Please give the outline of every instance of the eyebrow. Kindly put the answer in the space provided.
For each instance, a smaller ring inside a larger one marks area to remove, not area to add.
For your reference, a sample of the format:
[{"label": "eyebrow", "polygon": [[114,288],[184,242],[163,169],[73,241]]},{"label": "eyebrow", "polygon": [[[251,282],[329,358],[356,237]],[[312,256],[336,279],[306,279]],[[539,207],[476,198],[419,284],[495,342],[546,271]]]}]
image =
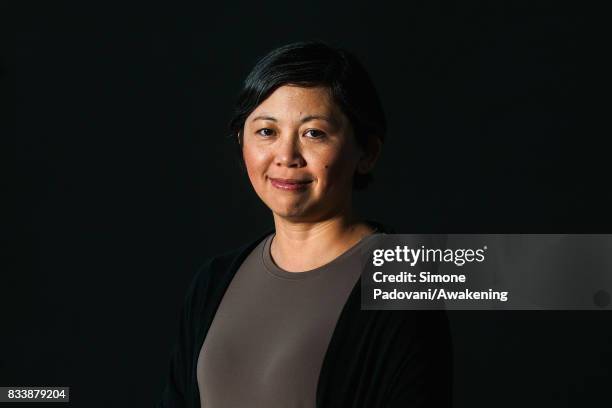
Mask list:
[{"label": "eyebrow", "polygon": [[[333,125],[336,125],[337,123],[335,120],[327,116],[323,115],[309,115],[304,117],[299,121],[303,123],[313,120],[323,120]],[[279,122],[278,121],[275,117],[267,115],[260,115],[255,117],[250,121],[263,120],[267,120],[275,122]]]}]

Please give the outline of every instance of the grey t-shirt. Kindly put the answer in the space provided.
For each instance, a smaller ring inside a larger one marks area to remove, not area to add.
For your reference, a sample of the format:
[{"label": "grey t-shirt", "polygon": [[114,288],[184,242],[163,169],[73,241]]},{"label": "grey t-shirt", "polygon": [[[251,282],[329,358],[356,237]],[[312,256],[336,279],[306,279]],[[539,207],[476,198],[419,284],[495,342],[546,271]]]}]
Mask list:
[{"label": "grey t-shirt", "polygon": [[269,235],[250,253],[236,273],[223,297],[201,349],[197,366],[197,378],[202,408],[276,408],[314,408],[316,404],[316,390],[321,367],[338,319],[348,297],[358,280],[370,250],[369,245],[378,232],[366,237],[328,264],[306,272],[288,272],[278,267],[271,258],[270,247],[274,234]]}]

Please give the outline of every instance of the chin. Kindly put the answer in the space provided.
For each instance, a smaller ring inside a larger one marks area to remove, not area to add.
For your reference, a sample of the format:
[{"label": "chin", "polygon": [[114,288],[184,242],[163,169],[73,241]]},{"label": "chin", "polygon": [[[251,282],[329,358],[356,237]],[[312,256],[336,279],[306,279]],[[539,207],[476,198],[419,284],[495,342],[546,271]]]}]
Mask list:
[{"label": "chin", "polygon": [[275,215],[283,218],[295,220],[304,220],[304,219],[312,216],[312,208],[301,205],[288,205],[286,202],[285,205],[279,204],[277,203],[276,205],[268,206]]},{"label": "chin", "polygon": [[306,210],[305,212],[303,208],[293,208],[281,207],[277,207],[275,208],[271,208],[272,212],[276,215],[285,218],[293,219],[300,218],[304,217],[306,214]]},{"label": "chin", "polygon": [[268,206],[276,216],[293,221],[310,222],[320,220],[325,218],[326,210],[322,207],[310,205],[306,206],[295,206],[291,207],[287,206],[278,205],[273,207]]}]

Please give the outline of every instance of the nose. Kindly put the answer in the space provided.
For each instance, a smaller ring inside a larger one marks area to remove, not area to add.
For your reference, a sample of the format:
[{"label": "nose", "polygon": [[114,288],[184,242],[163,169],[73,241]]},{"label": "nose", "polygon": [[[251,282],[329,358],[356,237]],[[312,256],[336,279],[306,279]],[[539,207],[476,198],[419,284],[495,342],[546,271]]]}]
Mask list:
[{"label": "nose", "polygon": [[275,162],[277,166],[298,167],[302,167],[306,164],[299,144],[297,136],[292,135],[284,138],[279,138],[278,147],[276,151],[276,155]]}]

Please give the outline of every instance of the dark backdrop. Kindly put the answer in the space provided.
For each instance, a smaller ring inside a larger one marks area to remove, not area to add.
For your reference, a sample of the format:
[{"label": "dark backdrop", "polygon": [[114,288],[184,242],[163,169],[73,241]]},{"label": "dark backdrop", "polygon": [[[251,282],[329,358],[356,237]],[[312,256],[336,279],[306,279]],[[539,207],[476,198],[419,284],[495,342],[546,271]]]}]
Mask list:
[{"label": "dark backdrop", "polygon": [[[272,48],[295,40],[321,39],[354,51],[370,71],[382,98],[390,124],[388,138],[372,187],[355,198],[362,215],[393,225],[400,232],[558,233],[612,232],[609,211],[611,201],[605,165],[591,157],[603,147],[591,141],[579,121],[582,103],[581,46],[576,35],[583,20],[569,7],[470,2],[392,6],[359,1],[345,2],[314,1],[228,4],[115,6],[82,2],[68,5],[51,2],[39,7],[25,5],[16,40],[16,57],[5,57],[4,79],[10,79],[14,67],[17,81],[17,160],[20,221],[17,233],[16,269],[1,272],[3,299],[0,360],[0,385],[71,386],[71,407],[146,407],[157,401],[164,385],[170,349],[176,332],[179,307],[190,279],[204,259],[252,239],[272,225],[271,214],[257,198],[236,161],[225,127],[241,82],[257,59]],[[602,312],[453,312],[451,316],[456,358],[455,400],[458,407],[597,406],[610,400],[612,332],[612,313]]]}]

